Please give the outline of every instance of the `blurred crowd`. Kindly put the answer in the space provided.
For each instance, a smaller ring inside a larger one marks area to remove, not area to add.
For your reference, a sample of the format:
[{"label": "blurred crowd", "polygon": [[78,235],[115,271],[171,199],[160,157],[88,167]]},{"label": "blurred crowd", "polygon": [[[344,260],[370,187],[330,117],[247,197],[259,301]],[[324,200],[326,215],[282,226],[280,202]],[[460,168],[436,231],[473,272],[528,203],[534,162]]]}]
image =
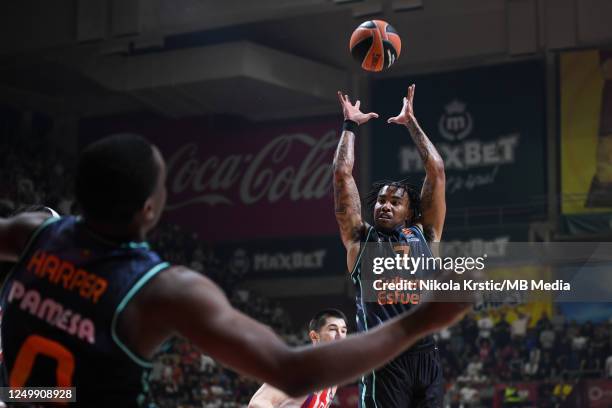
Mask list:
[{"label": "blurred crowd", "polygon": [[477,407],[491,406],[494,395],[493,386],[497,384],[511,384],[519,382],[538,381],[538,407],[554,406],[561,403],[571,392],[573,385],[582,379],[612,377],[612,321],[595,324],[588,322],[581,324],[566,321],[562,314],[555,314],[551,319],[545,314],[535,321],[528,313],[520,311],[520,308],[495,310],[478,314],[474,313],[468,316],[456,326],[439,333],[438,345],[442,356],[444,375],[447,380],[449,405]]},{"label": "blurred crowd", "polygon": [[[558,314],[550,318],[545,313],[535,320],[528,312],[515,308],[473,313],[456,326],[437,335],[447,387],[446,407],[490,407],[495,396],[495,384],[508,384],[505,397],[511,398],[513,382],[538,381],[539,407],[556,406],[567,397],[578,380],[585,378],[612,378],[612,322],[578,324]],[[178,338],[156,357],[149,379],[149,395],[145,396],[149,408],[179,407],[190,408],[244,407],[260,384],[225,369],[184,340]],[[0,140],[0,174],[0,215],[6,215],[33,204],[53,206],[61,215],[74,212],[74,199],[71,193],[72,181],[70,168],[75,164],[73,158],[55,149],[41,138],[6,138]],[[185,265],[210,277],[227,293],[233,305],[258,320],[270,326],[290,344],[297,345],[309,343],[305,326],[296,327],[280,305],[239,287],[242,274],[217,258],[212,247],[201,240],[197,234],[183,231],[177,226],[162,222],[151,236],[152,246],[169,262]]]},{"label": "blurred crowd", "polygon": [[41,204],[52,207],[61,214],[72,213],[74,200],[72,192],[73,184],[72,169],[75,165],[75,159],[67,154],[46,143],[43,137],[0,137],[0,173],[1,177],[0,186],[0,214],[10,214],[30,205]]},{"label": "blurred crowd", "polygon": [[190,343],[181,339],[177,339],[169,350],[159,355],[155,360],[149,378],[150,389],[147,406],[151,408],[156,407],[179,407],[218,408],[222,407],[235,408],[246,406],[251,396],[259,385],[253,381],[240,376],[219,366],[213,359],[201,353]]}]

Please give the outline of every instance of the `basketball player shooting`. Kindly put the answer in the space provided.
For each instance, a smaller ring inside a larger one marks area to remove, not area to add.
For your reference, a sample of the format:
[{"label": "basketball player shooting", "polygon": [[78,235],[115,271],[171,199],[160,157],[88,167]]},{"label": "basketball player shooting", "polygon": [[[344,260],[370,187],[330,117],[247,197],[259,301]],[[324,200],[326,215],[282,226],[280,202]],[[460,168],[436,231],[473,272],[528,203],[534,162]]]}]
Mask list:
[{"label": "basketball player shooting", "polygon": [[[248,408],[328,408],[333,400],[336,392],[337,387],[332,387],[298,398],[292,398],[281,391],[268,384],[263,384],[260,388],[254,395],[249,403]],[[347,333],[346,316],[340,311],[336,309],[326,309],[317,313],[311,320],[309,324],[309,336],[314,346],[328,342],[345,338]]]},{"label": "basketball player shooting", "polygon": [[[410,303],[381,304],[364,300],[361,276],[373,272],[362,270],[361,259],[367,242],[391,242],[410,247],[410,253],[428,256],[432,256],[428,243],[440,240],[446,214],[445,191],[445,176],[443,160],[416,120],[413,108],[415,86],[411,85],[403,102],[401,113],[388,119],[387,123],[405,126],[417,147],[424,165],[426,176],[420,193],[406,181],[387,181],[375,184],[366,201],[373,207],[374,226],[370,225],[362,219],[361,200],[352,172],[354,163],[354,140],[359,126],[379,116],[375,113],[362,113],[359,100],[353,105],[348,96],[338,92],[338,96],[344,115],[344,125],[333,163],[333,180],[336,216],[340,229],[341,238],[347,252],[347,266],[356,287],[357,322],[359,332],[367,332],[410,309]],[[363,377],[360,386],[360,408],[370,408],[442,407],[443,382],[439,356],[433,337],[427,335],[407,351],[383,367]]]},{"label": "basketball player shooting", "polygon": [[180,265],[171,265],[161,259],[145,242],[147,234],[158,222],[166,201],[166,164],[159,150],[142,138],[134,135],[116,135],[96,141],[80,154],[76,177],[76,195],[84,216],[53,218],[47,213],[26,213],[10,218],[0,218],[0,261],[17,262],[0,293],[0,306],[4,314],[0,327],[4,356],[2,387],[76,387],[77,407],[137,407],[147,389],[146,380],[152,357],[166,341],[178,335],[191,340],[201,351],[238,372],[265,382],[294,397],[348,382],[390,361],[423,337],[457,321],[468,311],[470,304],[448,303],[428,303],[368,332],[315,347],[290,348],[268,327],[234,309],[218,286],[201,274]]}]

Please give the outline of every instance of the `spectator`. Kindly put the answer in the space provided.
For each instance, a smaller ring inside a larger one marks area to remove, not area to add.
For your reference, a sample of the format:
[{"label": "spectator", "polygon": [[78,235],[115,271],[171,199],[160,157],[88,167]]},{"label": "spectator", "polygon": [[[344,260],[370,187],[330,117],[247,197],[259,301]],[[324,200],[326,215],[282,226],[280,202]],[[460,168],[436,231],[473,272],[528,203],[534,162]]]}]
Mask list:
[{"label": "spectator", "polygon": [[494,323],[492,318],[490,314],[486,313],[478,320],[479,337],[482,338],[490,338],[492,329],[494,327]]},{"label": "spectator", "polygon": [[510,340],[511,334],[511,329],[510,325],[506,319],[506,315],[501,313],[500,320],[493,330],[493,340],[496,346],[497,347],[502,348],[506,346]]},{"label": "spectator", "polygon": [[599,376],[603,368],[603,363],[594,352],[593,348],[588,348],[584,354],[580,365],[580,369],[583,373],[583,377],[590,378],[595,378]]},{"label": "spectator", "polygon": [[479,334],[479,330],[476,322],[473,316],[468,316],[463,322],[462,327],[462,331],[464,338],[465,342],[469,344],[475,344],[477,338]]},{"label": "spectator", "polygon": [[512,322],[511,327],[511,333],[512,337],[524,338],[526,334],[529,321],[529,317],[523,313],[519,311],[517,318]]},{"label": "spectator", "polygon": [[612,355],[609,355],[606,360],[605,366],[606,376],[606,377],[612,379]]},{"label": "spectator", "polygon": [[463,404],[467,404],[467,406],[474,406],[480,402],[479,393],[477,389],[473,387],[468,383],[459,383],[459,387],[460,403]]},{"label": "spectator", "polygon": [[565,316],[561,313],[557,313],[556,315],[555,313],[551,319],[551,323],[552,327],[555,332],[559,333],[563,331],[565,327]]},{"label": "spectator", "polygon": [[573,383],[569,381],[569,376],[567,373],[563,373],[561,379],[555,386],[553,390],[553,400],[559,404],[563,403],[571,393],[573,389]]},{"label": "spectator", "polygon": [[552,325],[550,324],[541,330],[539,339],[540,345],[543,350],[552,350],[554,346],[556,337],[555,333],[552,329]]},{"label": "spectator", "polygon": [[471,361],[467,366],[465,374],[463,377],[459,377],[459,380],[474,382],[481,382],[485,380],[485,377],[483,377],[482,372],[483,365],[477,356],[473,356]]},{"label": "spectator", "polygon": [[524,369],[524,374],[530,378],[535,377],[538,371],[540,359],[541,351],[537,348],[530,350],[529,359],[526,364],[525,362]]},{"label": "spectator", "polygon": [[588,341],[587,337],[581,335],[577,335],[572,338],[572,350],[577,351],[581,351],[585,349],[587,341]]},{"label": "spectator", "polygon": [[491,356],[491,352],[492,348],[491,343],[489,339],[484,338],[480,340],[479,355],[481,361],[484,365],[489,360]]}]

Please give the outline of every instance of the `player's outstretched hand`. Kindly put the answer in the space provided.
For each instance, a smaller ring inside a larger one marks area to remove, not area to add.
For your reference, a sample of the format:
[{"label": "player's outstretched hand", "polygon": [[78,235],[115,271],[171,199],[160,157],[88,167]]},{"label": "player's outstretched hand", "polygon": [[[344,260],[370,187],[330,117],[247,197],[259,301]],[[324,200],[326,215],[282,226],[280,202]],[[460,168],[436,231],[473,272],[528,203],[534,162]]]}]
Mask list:
[{"label": "player's outstretched hand", "polygon": [[414,119],[413,102],[414,95],[415,89],[415,85],[413,84],[408,87],[407,96],[403,98],[403,105],[401,110],[399,114],[394,117],[390,117],[387,121],[387,123],[392,123],[400,125],[406,125]]},{"label": "player's outstretched hand", "polygon": [[338,91],[337,93],[339,100],[341,106],[343,111],[344,119],[353,121],[360,125],[367,122],[371,119],[378,118],[378,114],[373,112],[367,113],[361,112],[360,107],[360,102],[358,99],[354,105],[353,105],[350,100],[348,95],[343,95],[341,91]]}]

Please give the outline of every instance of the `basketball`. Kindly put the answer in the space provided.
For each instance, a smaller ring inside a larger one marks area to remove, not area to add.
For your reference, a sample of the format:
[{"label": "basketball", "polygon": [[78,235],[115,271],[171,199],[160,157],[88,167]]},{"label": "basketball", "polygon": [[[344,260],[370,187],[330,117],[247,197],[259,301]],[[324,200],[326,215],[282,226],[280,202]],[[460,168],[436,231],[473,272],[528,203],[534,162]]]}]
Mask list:
[{"label": "basketball", "polygon": [[395,29],[388,23],[382,20],[372,20],[364,22],[355,29],[352,34],[350,40],[350,51],[352,55],[360,64],[363,69],[374,72],[379,72],[390,67],[400,57],[401,45],[401,40],[399,35]]}]

